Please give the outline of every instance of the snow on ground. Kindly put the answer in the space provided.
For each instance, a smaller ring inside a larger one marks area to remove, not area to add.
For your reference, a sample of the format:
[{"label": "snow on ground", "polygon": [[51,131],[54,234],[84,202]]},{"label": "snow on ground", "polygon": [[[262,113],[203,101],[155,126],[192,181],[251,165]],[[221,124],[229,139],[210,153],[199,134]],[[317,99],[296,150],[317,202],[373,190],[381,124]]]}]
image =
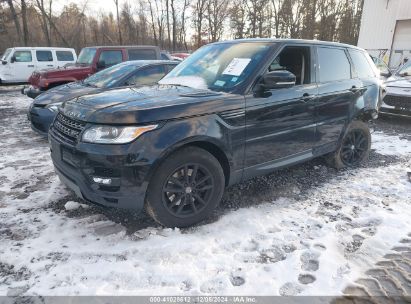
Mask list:
[{"label": "snow on ground", "polygon": [[372,147],[378,151],[378,153],[385,155],[411,155],[411,146],[410,141],[406,139],[399,136],[386,135],[382,132],[373,132],[373,138]]},{"label": "snow on ground", "polygon": [[[228,189],[224,202],[226,206],[219,209],[215,218],[205,224],[188,229],[162,229],[144,215],[114,215],[116,211],[109,211],[94,207],[88,208],[61,184],[53,171],[47,142],[31,131],[24,115],[30,101],[15,92],[0,92],[0,155],[0,296],[18,292],[27,295],[178,295],[216,294],[237,295],[339,295],[346,284],[352,282],[411,230],[411,185],[406,175],[411,169],[411,154],[409,141],[381,132],[374,134],[374,143],[369,165],[353,170],[337,171],[326,168],[322,162],[318,161],[293,168]],[[306,188],[301,181],[305,178],[310,182]],[[253,192],[257,183],[263,190]],[[302,177],[304,169],[308,175]]]}]

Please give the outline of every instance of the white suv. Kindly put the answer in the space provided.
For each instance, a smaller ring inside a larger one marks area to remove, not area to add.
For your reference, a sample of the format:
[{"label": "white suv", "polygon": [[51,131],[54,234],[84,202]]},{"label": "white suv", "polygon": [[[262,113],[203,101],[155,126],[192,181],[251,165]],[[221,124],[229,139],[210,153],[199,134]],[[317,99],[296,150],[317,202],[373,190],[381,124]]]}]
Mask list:
[{"label": "white suv", "polygon": [[17,47],[6,49],[6,50],[1,58],[0,73],[0,83],[14,83],[27,82],[31,74],[36,70],[49,69],[61,67],[65,66],[66,64],[75,63],[77,58],[75,50],[71,48],[36,47]]}]

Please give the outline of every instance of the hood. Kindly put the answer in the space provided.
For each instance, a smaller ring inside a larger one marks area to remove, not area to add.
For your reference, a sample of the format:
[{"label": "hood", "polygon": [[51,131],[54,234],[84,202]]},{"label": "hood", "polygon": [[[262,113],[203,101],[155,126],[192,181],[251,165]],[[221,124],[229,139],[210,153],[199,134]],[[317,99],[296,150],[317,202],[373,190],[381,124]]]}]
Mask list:
[{"label": "hood", "polygon": [[393,94],[400,95],[411,96],[411,77],[404,77],[392,76],[385,82],[386,86],[387,94]]},{"label": "hood", "polygon": [[167,85],[156,85],[154,86],[135,88],[131,87],[112,90],[95,94],[91,94],[73,99],[65,103],[60,110],[66,115],[87,122],[105,124],[127,124],[146,123],[214,113],[229,110],[236,109],[244,107],[244,96],[225,93],[179,86]]},{"label": "hood", "polygon": [[92,70],[91,66],[73,65],[72,65],[64,67],[47,69],[43,69],[39,71],[38,72],[38,73],[47,75],[47,78],[54,78],[62,76],[67,77],[71,75],[76,75],[80,73],[82,74],[86,74],[90,72]]},{"label": "hood", "polygon": [[87,94],[100,92],[104,90],[103,88],[97,88],[85,85],[81,82],[74,82],[66,84],[51,89],[39,95],[33,102],[36,105],[41,106],[45,106],[54,103],[58,103],[67,101]]}]

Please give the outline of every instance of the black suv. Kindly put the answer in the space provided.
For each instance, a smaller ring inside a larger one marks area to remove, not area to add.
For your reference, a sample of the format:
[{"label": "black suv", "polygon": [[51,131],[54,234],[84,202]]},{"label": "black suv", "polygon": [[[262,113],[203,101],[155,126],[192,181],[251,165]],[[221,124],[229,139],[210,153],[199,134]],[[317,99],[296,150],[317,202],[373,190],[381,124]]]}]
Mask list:
[{"label": "black suv", "polygon": [[77,98],[66,102],[60,109],[49,132],[51,154],[56,170],[62,181],[83,199],[101,205],[139,210],[144,207],[154,219],[165,226],[176,227],[189,226],[206,218],[220,202],[225,187],[274,170],[325,155],[331,164],[338,168],[357,165],[367,158],[372,143],[367,121],[377,118],[382,93],[377,69],[364,50],[348,45],[315,41],[259,39],[251,39],[215,43],[202,47],[179,65],[155,86],[139,88],[124,88]]}]

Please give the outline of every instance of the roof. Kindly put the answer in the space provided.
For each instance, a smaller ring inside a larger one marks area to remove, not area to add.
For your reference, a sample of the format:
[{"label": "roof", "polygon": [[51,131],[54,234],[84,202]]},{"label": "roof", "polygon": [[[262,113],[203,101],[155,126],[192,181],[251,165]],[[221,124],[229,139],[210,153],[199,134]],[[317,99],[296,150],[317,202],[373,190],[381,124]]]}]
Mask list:
[{"label": "roof", "polygon": [[352,45],[336,42],[325,41],[317,40],[295,39],[265,38],[243,38],[245,39],[240,39],[230,40],[217,42],[214,44],[231,43],[252,42],[258,42],[279,43],[304,44],[319,45],[335,46],[349,48],[362,49]]},{"label": "roof", "polygon": [[140,48],[144,49],[145,48],[152,48],[159,49],[159,47],[150,45],[131,45],[121,46],[116,45],[112,46],[87,46],[83,48],[87,48],[120,48],[136,48],[134,49]]},{"label": "roof", "polygon": [[33,47],[28,46],[24,47],[12,47],[12,49],[19,50],[25,50],[29,49],[34,50],[67,50],[74,51],[74,48],[56,47]]},{"label": "roof", "polygon": [[155,64],[176,64],[180,63],[178,61],[170,60],[132,60],[130,61],[125,61],[118,64],[116,65],[135,65],[140,67]]}]

